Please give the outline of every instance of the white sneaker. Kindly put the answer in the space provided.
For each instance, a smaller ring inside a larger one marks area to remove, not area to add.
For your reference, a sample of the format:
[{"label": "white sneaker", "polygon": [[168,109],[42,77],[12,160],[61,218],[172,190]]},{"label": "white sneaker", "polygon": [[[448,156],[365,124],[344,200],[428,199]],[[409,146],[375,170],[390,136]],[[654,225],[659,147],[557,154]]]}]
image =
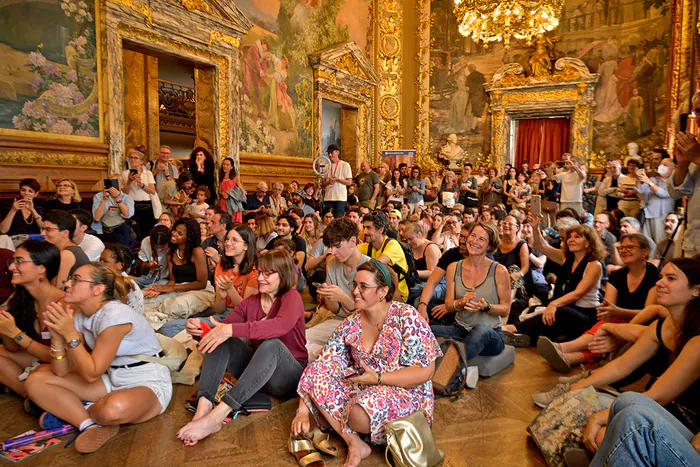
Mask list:
[{"label": "white sneaker", "polygon": [[534,296],[530,298],[528,303],[529,307],[532,307],[541,306],[542,304],[541,300],[538,297]]},{"label": "white sneaker", "polygon": [[519,315],[519,320],[522,322],[528,319],[541,315],[546,309],[546,307],[542,306],[538,306],[533,308],[533,307],[528,308],[526,312],[521,313],[520,317]]},{"label": "white sneaker", "polygon": [[472,389],[476,388],[479,377],[479,373],[478,366],[468,366],[466,373],[466,387]]}]

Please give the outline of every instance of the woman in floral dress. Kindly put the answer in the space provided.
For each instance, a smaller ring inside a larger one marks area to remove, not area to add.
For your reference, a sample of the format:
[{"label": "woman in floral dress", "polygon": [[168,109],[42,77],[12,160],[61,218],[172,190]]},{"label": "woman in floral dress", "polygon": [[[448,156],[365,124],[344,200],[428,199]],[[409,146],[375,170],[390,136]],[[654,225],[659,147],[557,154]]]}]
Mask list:
[{"label": "woman in floral dress", "polygon": [[321,427],[332,427],[346,442],[349,448],[345,466],[356,466],[371,453],[370,447],[360,439],[358,433],[370,434],[373,443],[386,443],[385,424],[424,409],[430,423],[433,415],[434,401],[431,378],[435,368],[435,361],[441,354],[439,346],[428,325],[411,305],[391,301],[398,282],[395,272],[382,263],[374,259],[360,265],[354,279],[352,291],[357,312],[351,315],[334,331],[320,356],[304,370],[297,389],[301,397],[298,410],[292,424],[292,432],[297,435],[310,431],[310,413]]}]

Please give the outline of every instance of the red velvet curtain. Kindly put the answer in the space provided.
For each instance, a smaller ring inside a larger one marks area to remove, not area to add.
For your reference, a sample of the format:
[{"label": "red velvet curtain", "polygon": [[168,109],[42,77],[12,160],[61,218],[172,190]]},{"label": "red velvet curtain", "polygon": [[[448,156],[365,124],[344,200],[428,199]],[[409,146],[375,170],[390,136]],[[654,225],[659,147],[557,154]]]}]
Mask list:
[{"label": "red velvet curtain", "polygon": [[528,161],[531,166],[537,162],[541,166],[548,161],[561,160],[561,154],[569,151],[570,120],[563,118],[553,119],[547,118],[545,119],[523,119],[517,121],[516,148],[516,157],[515,166],[519,169],[523,161]]}]

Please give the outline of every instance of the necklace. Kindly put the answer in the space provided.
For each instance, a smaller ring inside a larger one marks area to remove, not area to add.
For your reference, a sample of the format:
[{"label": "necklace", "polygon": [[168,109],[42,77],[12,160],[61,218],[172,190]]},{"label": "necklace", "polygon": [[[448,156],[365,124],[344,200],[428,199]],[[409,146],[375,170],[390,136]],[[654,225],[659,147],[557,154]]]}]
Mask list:
[{"label": "necklace", "polygon": [[184,259],[180,252],[180,248],[176,249],[176,254],[178,258],[182,260],[183,259]]},{"label": "necklace", "polygon": [[25,223],[28,224],[28,225],[33,223],[34,222],[33,215],[30,210],[30,212],[29,217],[24,217],[24,213],[22,211],[22,217]]}]

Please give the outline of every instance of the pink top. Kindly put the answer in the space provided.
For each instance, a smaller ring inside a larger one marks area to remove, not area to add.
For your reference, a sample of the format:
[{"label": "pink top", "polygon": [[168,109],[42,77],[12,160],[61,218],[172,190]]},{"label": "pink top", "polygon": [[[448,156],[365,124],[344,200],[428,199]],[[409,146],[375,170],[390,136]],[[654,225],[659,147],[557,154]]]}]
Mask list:
[{"label": "pink top", "polygon": [[295,289],[291,289],[283,295],[275,300],[267,316],[263,312],[261,305],[261,294],[255,294],[245,299],[237,306],[220,322],[232,325],[232,336],[251,339],[251,344],[255,349],[263,341],[269,339],[279,339],[291,352],[295,359],[305,364],[309,361],[306,346],[304,308],[301,296]]}]

